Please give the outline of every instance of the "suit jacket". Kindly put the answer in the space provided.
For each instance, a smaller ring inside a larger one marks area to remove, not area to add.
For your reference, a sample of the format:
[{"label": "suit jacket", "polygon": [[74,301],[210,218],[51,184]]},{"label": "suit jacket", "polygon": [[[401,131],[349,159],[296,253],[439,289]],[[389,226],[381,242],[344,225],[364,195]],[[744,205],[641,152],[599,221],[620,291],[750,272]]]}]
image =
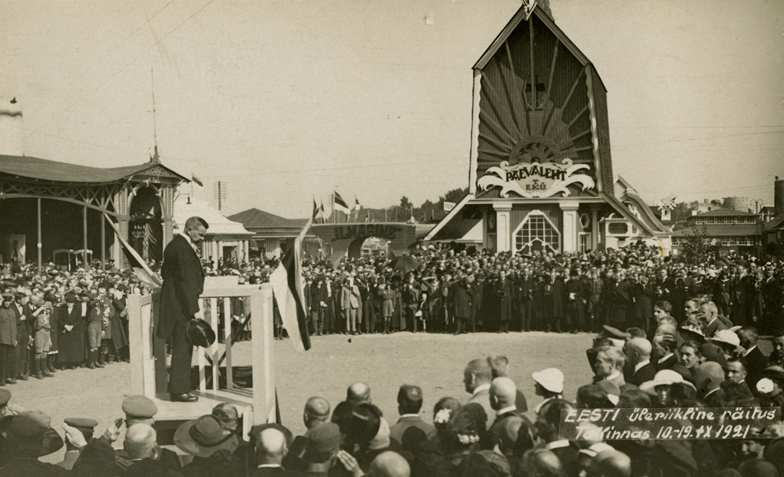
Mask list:
[{"label": "suit jacket", "polygon": [[361,298],[359,289],[357,285],[354,283],[352,287],[345,286],[341,288],[340,300],[341,308],[346,309],[350,308],[353,309],[359,309],[361,302]]},{"label": "suit jacket", "polygon": [[629,383],[639,387],[643,382],[650,381],[654,379],[657,370],[653,363],[650,362],[645,365],[632,374],[628,381]]},{"label": "suit jacket", "polygon": [[484,429],[482,429],[483,432],[491,427],[495,419],[495,412],[490,404],[489,388],[483,390],[476,394],[472,396],[468,403],[476,403],[480,405],[484,408],[488,420]]},{"label": "suit jacket", "polygon": [[436,436],[437,432],[434,426],[425,422],[418,416],[406,416],[400,418],[397,423],[396,423],[390,427],[390,438],[402,446],[402,442],[403,436],[406,430],[412,427],[416,427],[424,431],[428,439],[431,439]]},{"label": "suit jacket", "polygon": [[715,335],[717,331],[726,330],[727,328],[722,321],[717,318],[710,323],[705,326],[703,332],[706,338],[711,338]]},{"label": "suit jacket", "polygon": [[157,334],[160,339],[167,339],[178,321],[191,319],[199,310],[199,297],[203,291],[204,277],[200,259],[188,241],[182,235],[175,235],[171,242],[165,247],[163,264],[161,269],[163,280],[159,310],[160,318]]},{"label": "suit jacket", "polygon": [[768,365],[767,362],[768,361],[758,347],[755,346],[745,357],[747,368],[747,381],[751,389],[756,390],[756,384],[760,377],[762,370]]}]

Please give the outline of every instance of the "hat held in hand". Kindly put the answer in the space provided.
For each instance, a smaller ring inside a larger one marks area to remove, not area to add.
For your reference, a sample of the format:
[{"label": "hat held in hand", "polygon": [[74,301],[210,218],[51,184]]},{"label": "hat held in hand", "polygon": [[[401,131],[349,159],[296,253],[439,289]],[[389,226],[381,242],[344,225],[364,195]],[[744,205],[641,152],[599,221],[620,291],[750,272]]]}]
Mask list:
[{"label": "hat held in hand", "polygon": [[216,337],[215,331],[211,327],[209,323],[202,319],[193,319],[188,322],[187,329],[187,336],[190,343],[194,346],[206,348],[215,343]]}]

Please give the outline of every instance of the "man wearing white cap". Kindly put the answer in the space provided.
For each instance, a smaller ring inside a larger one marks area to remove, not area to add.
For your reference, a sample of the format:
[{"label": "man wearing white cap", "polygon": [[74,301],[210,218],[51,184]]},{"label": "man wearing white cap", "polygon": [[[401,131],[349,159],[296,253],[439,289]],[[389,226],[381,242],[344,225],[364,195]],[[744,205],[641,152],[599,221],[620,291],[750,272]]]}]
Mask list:
[{"label": "man wearing white cap", "polygon": [[532,375],[535,382],[535,394],[545,399],[534,408],[534,412],[538,413],[542,406],[547,402],[553,399],[562,398],[563,391],[564,375],[558,368],[548,368],[541,371],[535,372]]}]

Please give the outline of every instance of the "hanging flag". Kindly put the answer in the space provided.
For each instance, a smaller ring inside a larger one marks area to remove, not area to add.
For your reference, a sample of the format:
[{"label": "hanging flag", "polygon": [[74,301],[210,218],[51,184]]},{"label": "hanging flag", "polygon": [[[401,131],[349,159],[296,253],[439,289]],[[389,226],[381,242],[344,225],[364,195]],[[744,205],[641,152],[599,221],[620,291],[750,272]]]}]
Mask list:
[{"label": "hanging flag", "polygon": [[305,351],[311,348],[307,325],[307,316],[305,311],[304,282],[301,270],[301,244],[313,221],[311,217],[294,242],[294,247],[288,251],[277,268],[270,276],[269,281],[273,289],[274,294],[283,323],[283,326],[287,331],[292,343],[297,351]]},{"label": "hanging flag", "polygon": [[348,206],[344,199],[336,192],[334,192],[333,207],[334,210],[338,210],[343,212],[349,214],[351,211]]},{"label": "hanging flag", "polygon": [[361,206],[355,194],[355,200],[354,211],[358,211],[361,210]]},{"label": "hanging flag", "polygon": [[196,175],[192,173],[192,181],[199,185],[201,187],[203,187],[203,183]]},{"label": "hanging flag", "polygon": [[324,211],[323,202],[320,207],[317,204],[314,199],[313,206],[313,211],[312,218],[314,223],[315,223],[319,220],[324,221]]},{"label": "hanging flag", "polygon": [[450,211],[455,207],[456,203],[452,202],[444,201],[443,204],[443,210],[448,212],[449,211]]},{"label": "hanging flag", "polygon": [[331,216],[331,211],[327,213],[323,204],[323,200],[321,201],[320,210],[322,222],[322,223],[327,221],[326,220]]},{"label": "hanging flag", "polygon": [[154,273],[149,266],[133,247],[126,241],[118,229],[115,223],[111,221],[108,215],[104,213],[104,219],[110,224],[114,231],[117,238],[122,246],[122,250],[132,270],[139,280],[152,287],[158,287],[162,286],[162,282]]}]

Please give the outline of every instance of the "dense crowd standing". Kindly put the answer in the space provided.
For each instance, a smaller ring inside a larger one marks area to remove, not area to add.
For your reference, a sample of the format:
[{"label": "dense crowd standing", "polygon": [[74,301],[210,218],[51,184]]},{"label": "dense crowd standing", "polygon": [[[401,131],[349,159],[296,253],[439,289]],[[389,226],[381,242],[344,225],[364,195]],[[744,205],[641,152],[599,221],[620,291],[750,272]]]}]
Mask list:
[{"label": "dense crowd standing", "polygon": [[[541,329],[559,331],[602,330],[585,356],[595,376],[566,399],[562,371],[552,368],[533,373],[537,397],[527,397],[537,405],[530,410],[519,384],[506,377],[509,361],[500,355],[473,360],[462,370],[468,399],[445,398],[434,404],[432,414],[422,412],[425,400],[420,387],[405,384],[398,395],[398,423],[387,422],[382,410],[373,405],[368,384],[350,385],[346,400],[333,407],[321,397],[308,398],[303,415],[308,432],[295,438],[283,425],[255,426],[247,443],[240,434],[237,410],[222,404],[210,415],[197,417],[178,428],[172,440],[186,458],[181,459],[157,446],[153,403],[134,396],[124,403],[126,434],[120,445],[122,419],[109,425],[100,437],[93,437],[96,421],[66,418],[63,437],[54,430],[46,413],[15,408],[10,392],[0,388],[0,475],[222,475],[524,476],[774,476],[784,472],[784,425],[761,421],[752,438],[741,440],[703,439],[675,441],[579,439],[568,441],[557,433],[562,412],[578,408],[658,407],[780,407],[784,402],[784,332],[781,327],[781,264],[738,257],[689,266],[659,257],[657,250],[641,246],[602,253],[522,256],[426,247],[412,252],[421,265],[414,270],[395,270],[396,262],[383,258],[347,261],[335,267],[316,259],[306,264],[307,306],[314,333],[405,330],[434,332],[497,331]],[[0,337],[5,382],[26,378],[25,355],[32,375],[44,377],[55,366],[97,366],[109,356],[127,358],[123,319],[123,293],[145,291],[133,274],[110,270],[63,272],[50,268],[38,275],[29,267],[4,271]],[[208,273],[232,273],[251,283],[265,282],[275,262],[232,267],[207,265]],[[767,357],[757,347],[761,329],[773,334],[773,350]],[[37,459],[67,446],[61,465],[44,464]],[[78,331],[84,349],[70,350],[67,335]],[[17,332],[19,326],[29,331],[25,342]]]},{"label": "dense crowd standing", "polygon": [[313,334],[346,333],[388,333],[398,331],[464,333],[470,331],[548,331],[563,332],[596,331],[606,324],[621,328],[638,327],[648,330],[653,326],[654,305],[658,301],[670,301],[675,319],[683,322],[685,301],[691,296],[709,295],[722,315],[741,325],[755,326],[764,333],[772,333],[784,323],[784,263],[777,261],[761,263],[752,257],[738,256],[707,260],[704,264],[692,265],[662,257],[659,248],[639,245],[620,250],[570,254],[536,253],[532,256],[506,253],[495,254],[472,249],[457,251],[453,247],[420,246],[411,253],[421,266],[413,270],[397,267],[393,258],[381,257],[343,261],[336,267],[325,261],[310,260],[304,268],[306,280],[305,297]]}]

